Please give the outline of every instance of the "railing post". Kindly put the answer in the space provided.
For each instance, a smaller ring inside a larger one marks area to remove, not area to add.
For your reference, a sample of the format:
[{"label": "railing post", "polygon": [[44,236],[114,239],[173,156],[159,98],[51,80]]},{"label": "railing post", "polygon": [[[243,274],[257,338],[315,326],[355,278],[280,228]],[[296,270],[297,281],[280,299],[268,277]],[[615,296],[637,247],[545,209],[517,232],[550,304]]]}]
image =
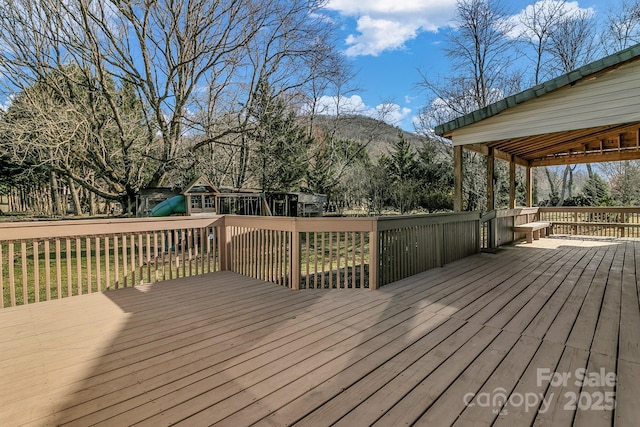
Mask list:
[{"label": "railing post", "polygon": [[293,222],[293,226],[291,242],[291,289],[296,290],[300,290],[301,272],[301,257],[300,244],[301,246],[300,235],[297,225],[297,222],[294,218]]},{"label": "railing post", "polygon": [[[436,259],[437,265],[440,267],[444,266],[444,255],[445,251],[444,232],[444,225],[440,223],[436,227],[436,246],[437,250]],[[480,237],[480,232],[479,235]],[[480,242],[479,245],[480,247]]]},{"label": "railing post", "polygon": [[378,238],[378,218],[372,219],[372,224],[371,229],[369,233],[369,289],[374,290],[378,288],[378,271],[379,261]]},{"label": "railing post", "polygon": [[229,270],[229,257],[230,235],[227,231],[227,227],[224,215],[223,217],[220,218],[218,226],[220,231],[218,244],[220,271],[225,271]]},{"label": "railing post", "polygon": [[[482,230],[482,224],[481,219],[479,214],[477,221],[476,219],[475,223],[476,221],[477,239],[477,248],[476,253],[478,254],[482,252],[482,236],[481,238]],[[440,231],[440,235],[439,238],[443,241],[442,231]],[[442,248],[442,243],[440,247]]]},{"label": "railing post", "polygon": [[497,246],[497,223],[498,219],[499,218],[495,217],[488,221],[487,229],[488,233],[487,241],[488,243],[488,249],[495,249]]}]

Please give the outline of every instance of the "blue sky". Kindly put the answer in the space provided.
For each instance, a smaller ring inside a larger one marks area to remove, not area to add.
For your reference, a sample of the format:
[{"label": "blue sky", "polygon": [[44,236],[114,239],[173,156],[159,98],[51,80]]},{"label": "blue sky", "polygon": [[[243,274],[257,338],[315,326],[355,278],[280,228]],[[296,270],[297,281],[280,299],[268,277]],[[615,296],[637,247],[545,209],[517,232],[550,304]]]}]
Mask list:
[{"label": "blue sky", "polygon": [[[359,89],[348,95],[350,103],[361,113],[375,116],[382,106],[392,104],[393,112],[387,121],[410,131],[414,130],[412,120],[426,101],[426,95],[415,86],[420,80],[419,69],[432,80],[449,72],[449,65],[442,48],[446,41],[445,32],[455,14],[455,0],[328,0],[327,9],[340,28],[341,49],[349,59],[358,73],[354,85]],[[592,0],[580,0],[565,2],[571,10],[588,9],[598,18],[605,16],[611,7],[620,1]],[[516,0],[502,0],[508,10],[515,15],[536,1]]]}]

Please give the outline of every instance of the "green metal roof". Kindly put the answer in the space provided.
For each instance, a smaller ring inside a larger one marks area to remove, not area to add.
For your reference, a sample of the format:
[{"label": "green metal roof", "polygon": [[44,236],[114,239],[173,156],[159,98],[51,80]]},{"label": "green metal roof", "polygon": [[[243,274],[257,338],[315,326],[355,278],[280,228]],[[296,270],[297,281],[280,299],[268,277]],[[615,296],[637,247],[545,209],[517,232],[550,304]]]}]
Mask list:
[{"label": "green metal roof", "polygon": [[505,98],[499,101],[440,125],[435,128],[435,133],[441,136],[456,129],[464,127],[496,115],[505,110],[514,106],[532,99],[541,97],[545,94],[574,83],[589,76],[617,66],[623,63],[640,58],[640,43],[631,47],[583,66],[577,69],[548,81],[537,85],[517,94]]}]

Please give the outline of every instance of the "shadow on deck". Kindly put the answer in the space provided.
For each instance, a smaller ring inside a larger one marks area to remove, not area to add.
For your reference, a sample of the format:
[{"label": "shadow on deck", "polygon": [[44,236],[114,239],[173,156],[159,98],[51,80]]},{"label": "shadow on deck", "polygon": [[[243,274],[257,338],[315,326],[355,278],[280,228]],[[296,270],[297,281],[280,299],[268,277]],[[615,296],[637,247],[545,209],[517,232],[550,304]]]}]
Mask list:
[{"label": "shadow on deck", "polygon": [[508,246],[495,254],[479,254],[369,292],[342,290],[306,290],[298,292],[226,272],[7,309],[0,312],[0,343],[2,387],[0,391],[0,425],[134,425],[247,425],[257,422],[267,425],[397,425],[401,424],[446,425],[635,425],[640,417],[640,316],[637,273],[640,262],[640,242],[543,239],[531,245]]}]

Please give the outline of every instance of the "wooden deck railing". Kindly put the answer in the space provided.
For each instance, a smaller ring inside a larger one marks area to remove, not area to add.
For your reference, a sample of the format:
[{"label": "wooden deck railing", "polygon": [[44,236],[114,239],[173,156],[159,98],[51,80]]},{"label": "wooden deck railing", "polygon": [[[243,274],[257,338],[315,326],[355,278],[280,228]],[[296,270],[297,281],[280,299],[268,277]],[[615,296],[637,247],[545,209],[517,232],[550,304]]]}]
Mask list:
[{"label": "wooden deck railing", "polygon": [[397,217],[382,217],[378,219],[378,249],[378,285],[381,286],[404,278],[460,259],[480,251],[480,218],[478,213],[455,213]]},{"label": "wooden deck railing", "polygon": [[627,237],[640,238],[640,208],[635,207],[535,207],[531,208],[512,209],[492,211],[484,215],[481,219],[481,239],[482,249],[489,250],[524,238],[523,233],[514,233],[513,226],[537,220],[551,222],[553,234],[608,237]]},{"label": "wooden deck railing", "polygon": [[539,209],[540,220],[552,222],[553,226],[553,232],[557,234],[614,237],[629,237],[640,238],[640,208],[636,207],[543,207]]},{"label": "wooden deck railing", "polygon": [[484,215],[481,220],[481,233],[482,249],[489,250],[508,244],[526,237],[521,233],[514,233],[513,226],[524,224],[538,219],[538,207],[530,208],[508,209],[492,211]]},{"label": "wooden deck railing", "polygon": [[49,221],[25,223],[0,223],[0,290],[3,295],[0,306],[12,306],[130,286],[219,270],[220,248],[219,241],[224,230],[219,225],[221,218],[176,217],[161,220],[153,219],[76,220],[72,221]]},{"label": "wooden deck railing", "polygon": [[358,218],[295,218],[232,216],[59,221],[23,223],[0,223],[0,307],[25,304],[222,270],[228,270],[295,289],[352,288],[375,288],[479,252],[479,216],[476,212],[398,217]]},{"label": "wooden deck railing", "polygon": [[284,285],[296,289],[351,288],[375,288],[479,252],[479,215],[475,213],[459,213],[368,218],[288,218],[227,216],[225,220],[230,259],[229,269],[240,274]]},{"label": "wooden deck railing", "polygon": [[229,269],[235,272],[259,279],[270,281],[296,289],[305,288],[311,289],[326,288],[365,288],[375,281],[375,271],[369,270],[370,249],[370,235],[375,229],[376,218],[303,218],[226,216],[225,221],[227,229],[227,238],[230,244],[228,251],[232,254]]}]

